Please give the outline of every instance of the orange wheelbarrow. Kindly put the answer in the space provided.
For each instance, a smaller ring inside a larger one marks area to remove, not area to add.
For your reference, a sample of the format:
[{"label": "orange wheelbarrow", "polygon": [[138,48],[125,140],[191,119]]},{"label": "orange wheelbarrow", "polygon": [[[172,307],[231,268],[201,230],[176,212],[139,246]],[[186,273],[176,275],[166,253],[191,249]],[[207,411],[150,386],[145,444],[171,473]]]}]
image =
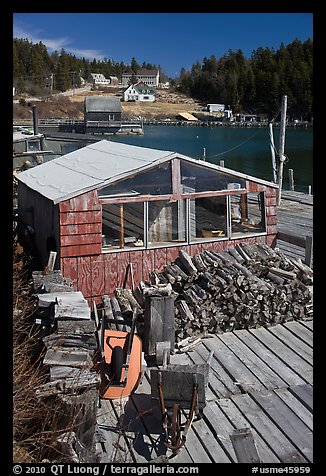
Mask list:
[{"label": "orange wheelbarrow", "polygon": [[[131,332],[125,332],[116,330],[106,329],[106,323],[124,324],[128,323],[120,320],[102,318],[100,328],[98,332],[99,349],[100,353],[97,364],[101,377],[100,392],[100,396],[105,399],[116,399],[128,396],[136,389],[141,379],[142,367],[142,341],[135,333],[137,313],[133,312],[131,328]],[[98,322],[96,307],[94,304],[95,320]]]}]

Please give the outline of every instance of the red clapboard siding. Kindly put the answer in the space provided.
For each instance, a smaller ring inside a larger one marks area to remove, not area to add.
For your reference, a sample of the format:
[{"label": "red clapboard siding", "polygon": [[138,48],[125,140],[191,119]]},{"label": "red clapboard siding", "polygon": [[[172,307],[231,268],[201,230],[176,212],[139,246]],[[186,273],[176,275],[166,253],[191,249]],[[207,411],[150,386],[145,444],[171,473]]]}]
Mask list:
[{"label": "red clapboard siding", "polygon": [[277,223],[277,216],[275,215],[271,215],[273,216],[267,216],[266,221],[267,226],[274,225],[278,224]]},{"label": "red clapboard siding", "polygon": [[257,183],[249,181],[246,182],[246,187],[249,192],[260,192],[265,191],[267,187],[264,185]]},{"label": "red clapboard siding", "polygon": [[[142,253],[138,251],[131,251],[130,254],[130,263],[132,263],[133,276],[134,280],[135,288],[143,279],[143,272]],[[130,274],[127,282],[130,288],[131,288],[131,283]]]},{"label": "red clapboard siding", "polygon": [[277,193],[277,189],[275,188],[268,187],[266,188],[266,192],[265,194],[266,198],[276,197]]},{"label": "red clapboard siding", "polygon": [[162,271],[164,267],[166,264],[166,248],[161,248],[159,249],[155,249],[154,252],[154,257],[155,269]]},{"label": "red clapboard siding", "polygon": [[101,243],[97,244],[87,244],[83,245],[67,246],[62,246],[60,250],[61,257],[78,257],[92,255],[100,255],[101,253],[102,247]]},{"label": "red clapboard siding", "polygon": [[103,255],[105,264],[104,269],[104,293],[112,296],[114,289],[118,286],[117,269],[117,253],[112,253]]},{"label": "red clapboard siding", "polygon": [[147,280],[149,277],[149,273],[154,270],[155,266],[154,254],[154,250],[143,250],[142,253],[143,273],[142,271],[143,276],[143,280]]},{"label": "red clapboard siding", "polygon": [[212,246],[213,242],[209,243],[211,242],[205,242],[207,243],[203,243],[201,244],[202,248],[202,252],[208,250],[208,251],[212,249]]},{"label": "red clapboard siding", "polygon": [[60,225],[82,224],[93,223],[101,223],[102,216],[101,213],[101,209],[96,211],[71,212],[65,213],[60,213]]},{"label": "red clapboard siding", "polygon": [[85,193],[73,198],[60,203],[60,212],[80,211],[93,210],[99,210],[100,206],[98,200],[97,191],[96,190]]},{"label": "red clapboard siding", "polygon": [[129,253],[130,252],[127,251],[123,252],[117,253],[117,287],[121,288],[123,285],[124,280],[126,273],[127,267],[130,261]]},{"label": "red clapboard siding", "polygon": [[276,206],[268,206],[270,207],[266,207],[266,216],[270,216],[277,215]]},{"label": "red clapboard siding", "polygon": [[70,225],[61,225],[60,228],[60,234],[61,236],[72,235],[81,235],[83,234],[102,233],[102,227],[101,223],[97,222],[99,223],[82,224]]},{"label": "red clapboard siding", "polygon": [[202,247],[200,243],[191,245],[190,244],[191,248],[191,255],[194,256],[201,253],[202,251]]},{"label": "red clapboard siding", "polygon": [[266,207],[273,206],[273,207],[276,206],[277,202],[276,204],[276,196],[271,196],[273,197],[266,197],[265,200],[265,205]]},{"label": "red clapboard siding", "polygon": [[77,257],[78,275],[78,288],[83,294],[85,298],[93,296],[92,295],[91,263],[91,259],[89,256]]},{"label": "red clapboard siding", "polygon": [[274,235],[267,235],[266,240],[266,244],[271,247],[274,248],[276,246],[277,240],[277,235],[273,234]]},{"label": "red clapboard siding", "polygon": [[179,255],[179,250],[182,248],[178,247],[172,247],[166,249],[166,260],[167,264],[172,263]]},{"label": "red clapboard siding", "polygon": [[77,288],[77,280],[78,272],[77,263],[77,259],[78,258],[75,257],[71,258],[61,258],[61,265],[62,273],[63,277],[66,277],[71,279],[72,281],[73,287]]},{"label": "red clapboard siding", "polygon": [[101,255],[97,257],[93,256],[91,258],[91,268],[92,290],[92,296],[94,296],[103,295],[104,293],[105,286],[104,285],[104,271],[105,263],[103,259],[103,255]]},{"label": "red clapboard siding", "polygon": [[212,250],[217,253],[219,253],[224,250],[225,250],[225,241],[220,241],[216,242],[212,242],[211,245],[211,250]]},{"label": "red clapboard siding", "polygon": [[277,234],[278,230],[278,226],[276,225],[268,225],[267,230],[268,234]]},{"label": "red clapboard siding", "polygon": [[70,235],[65,235],[61,236],[60,243],[61,241],[61,246],[85,245],[90,244],[101,244],[101,234],[97,233],[98,234],[92,234]]}]

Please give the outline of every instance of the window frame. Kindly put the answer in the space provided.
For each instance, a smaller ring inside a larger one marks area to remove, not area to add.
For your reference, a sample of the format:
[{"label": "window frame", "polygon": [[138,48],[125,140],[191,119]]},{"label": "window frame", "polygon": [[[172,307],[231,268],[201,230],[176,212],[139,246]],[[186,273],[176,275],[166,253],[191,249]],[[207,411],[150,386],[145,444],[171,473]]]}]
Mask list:
[{"label": "window frame", "polygon": [[[163,248],[193,245],[204,243],[210,243],[218,241],[235,241],[239,239],[267,235],[266,195],[265,191],[252,192],[248,190],[247,179],[245,180],[246,187],[238,189],[227,189],[215,191],[190,192],[182,193],[181,172],[180,164],[183,159],[177,158],[173,158],[171,162],[172,193],[161,195],[143,195],[107,196],[97,197],[102,210],[102,204],[116,204],[139,202],[144,203],[144,246],[135,247],[125,246],[123,248],[105,249],[102,248],[102,253],[156,249]],[[148,204],[152,201],[159,201],[174,202],[178,200],[185,200],[185,242],[167,242],[161,245],[148,245]],[[212,197],[222,196],[226,197],[226,236],[216,237],[191,240],[190,231],[190,200],[198,198]],[[231,195],[246,195],[251,193],[261,194],[263,211],[262,217],[264,222],[265,231],[258,231],[248,232],[232,236],[231,209]]]}]

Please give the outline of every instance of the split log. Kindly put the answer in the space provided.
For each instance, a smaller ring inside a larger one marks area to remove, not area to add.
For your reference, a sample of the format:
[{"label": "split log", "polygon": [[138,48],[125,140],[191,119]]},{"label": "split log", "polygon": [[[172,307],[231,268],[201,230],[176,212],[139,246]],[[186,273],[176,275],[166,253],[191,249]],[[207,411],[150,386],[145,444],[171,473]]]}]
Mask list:
[{"label": "split log", "polygon": [[181,261],[187,270],[188,274],[192,276],[197,274],[197,269],[195,265],[194,265],[190,256],[183,250],[179,250],[179,257]]},{"label": "split log", "polygon": [[[110,300],[111,305],[114,318],[115,319],[120,321],[124,321],[123,313],[122,312],[119,302],[116,297],[111,297]],[[125,331],[128,332],[128,330],[126,326],[125,326],[123,322],[122,324],[117,324],[117,330],[121,331]],[[129,329],[130,331],[130,326]]]}]

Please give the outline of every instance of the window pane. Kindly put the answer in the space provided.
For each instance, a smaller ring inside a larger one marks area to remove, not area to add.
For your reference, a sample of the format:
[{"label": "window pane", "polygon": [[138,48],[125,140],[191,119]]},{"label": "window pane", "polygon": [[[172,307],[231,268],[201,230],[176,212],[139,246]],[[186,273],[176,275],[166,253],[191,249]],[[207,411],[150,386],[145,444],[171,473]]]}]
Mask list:
[{"label": "window pane", "polygon": [[259,193],[251,193],[240,195],[231,195],[231,218],[232,236],[239,234],[263,232],[267,229],[265,227],[264,196],[263,191]]},{"label": "window pane", "polygon": [[148,171],[143,172],[128,178],[116,184],[109,185],[106,187],[98,191],[99,198],[100,197],[121,194],[140,194],[159,195],[170,194],[172,193],[171,174],[171,165],[169,161]]},{"label": "window pane", "polygon": [[144,203],[128,203],[126,204],[106,204],[102,205],[102,245],[103,249],[109,249],[114,247],[119,248],[126,246],[144,246]]},{"label": "window pane", "polygon": [[185,218],[186,216],[185,200],[182,200],[170,203],[163,201],[148,202],[148,245],[161,244],[169,242],[184,242],[186,238]]},{"label": "window pane", "polygon": [[203,240],[208,239],[218,239],[227,235],[226,216],[226,199],[225,195],[220,197],[209,197],[193,199],[190,200],[190,239],[193,241],[197,239]]},{"label": "window pane", "polygon": [[245,188],[245,180],[242,178],[233,176],[223,172],[210,169],[181,160],[181,179],[183,187],[183,193],[195,192],[212,191],[231,189],[236,189]]}]

